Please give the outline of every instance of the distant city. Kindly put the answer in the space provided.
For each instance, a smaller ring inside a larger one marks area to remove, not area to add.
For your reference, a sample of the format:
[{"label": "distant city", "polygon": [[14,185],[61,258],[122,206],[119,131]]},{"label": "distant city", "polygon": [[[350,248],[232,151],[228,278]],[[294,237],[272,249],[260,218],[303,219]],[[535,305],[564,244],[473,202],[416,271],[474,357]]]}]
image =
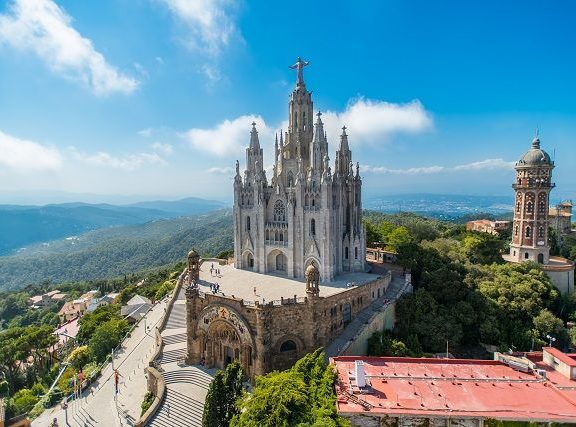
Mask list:
[{"label": "distant city", "polygon": [[455,220],[464,216],[483,213],[492,215],[496,217],[510,217],[513,209],[513,196],[489,196],[426,194],[401,194],[397,195],[391,195],[368,197],[364,202],[364,209],[383,211],[388,213],[413,212],[429,217],[446,220]]}]

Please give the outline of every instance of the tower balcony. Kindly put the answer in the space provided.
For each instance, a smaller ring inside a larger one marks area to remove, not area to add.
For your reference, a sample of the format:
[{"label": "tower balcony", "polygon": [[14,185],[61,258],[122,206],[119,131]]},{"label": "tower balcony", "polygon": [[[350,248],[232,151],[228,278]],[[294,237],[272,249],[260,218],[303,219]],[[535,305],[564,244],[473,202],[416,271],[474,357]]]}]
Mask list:
[{"label": "tower balcony", "polygon": [[514,190],[531,189],[537,188],[548,189],[552,189],[555,187],[555,183],[541,182],[532,182],[534,183],[519,184],[516,183],[511,185]]}]

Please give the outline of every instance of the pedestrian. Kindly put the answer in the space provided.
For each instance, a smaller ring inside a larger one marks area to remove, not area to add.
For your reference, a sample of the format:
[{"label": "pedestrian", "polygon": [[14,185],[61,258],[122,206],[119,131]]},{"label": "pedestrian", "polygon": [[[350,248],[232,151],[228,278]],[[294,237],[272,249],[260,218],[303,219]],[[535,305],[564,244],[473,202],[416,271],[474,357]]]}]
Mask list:
[{"label": "pedestrian", "polygon": [[57,418],[54,418],[50,426],[51,427],[58,427],[58,423]]},{"label": "pedestrian", "polygon": [[256,286],[255,288],[254,286],[253,290],[255,297],[257,293],[257,291]]},{"label": "pedestrian", "polygon": [[166,406],[167,412],[167,416],[170,417],[170,405],[167,401]]},{"label": "pedestrian", "polygon": [[114,373],[115,392],[117,395],[119,391],[119,379],[122,375],[120,374],[118,369],[116,369],[115,368]]}]

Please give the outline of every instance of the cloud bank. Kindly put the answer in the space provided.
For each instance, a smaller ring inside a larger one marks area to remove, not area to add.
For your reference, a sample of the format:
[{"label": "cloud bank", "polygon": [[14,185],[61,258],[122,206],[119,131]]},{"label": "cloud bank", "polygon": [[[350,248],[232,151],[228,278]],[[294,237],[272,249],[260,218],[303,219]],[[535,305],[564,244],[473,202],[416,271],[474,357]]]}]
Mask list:
[{"label": "cloud bank", "polygon": [[54,170],[60,169],[62,165],[62,157],[60,153],[56,148],[50,147],[34,142],[17,138],[0,131],[0,169],[6,168],[15,173],[23,174]]},{"label": "cloud bank", "polygon": [[490,159],[454,166],[437,166],[419,167],[400,169],[389,168],[384,166],[379,166],[361,165],[361,171],[364,172],[378,174],[407,175],[423,175],[436,174],[444,172],[465,171],[501,170],[512,170],[514,166],[515,162],[511,161],[506,161],[500,158],[496,159]]},{"label": "cloud bank", "polygon": [[96,95],[101,96],[116,93],[130,93],[137,89],[139,82],[135,79],[124,75],[106,61],[103,55],[95,49],[90,39],[84,37],[71,25],[72,21],[71,17],[52,0],[14,0],[9,9],[8,13],[0,15],[0,44],[8,45],[19,50],[32,52],[44,61],[52,71],[69,79],[82,82]]}]

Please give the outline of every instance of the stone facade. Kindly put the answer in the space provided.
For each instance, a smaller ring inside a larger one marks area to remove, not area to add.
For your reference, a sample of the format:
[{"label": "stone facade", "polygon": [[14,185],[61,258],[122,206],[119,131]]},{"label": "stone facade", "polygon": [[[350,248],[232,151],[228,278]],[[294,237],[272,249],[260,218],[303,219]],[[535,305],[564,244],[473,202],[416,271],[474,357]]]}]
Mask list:
[{"label": "stone facade", "polygon": [[345,126],[340,137],[340,144],[336,154],[334,174],[329,164],[327,135],[319,111],[315,124],[312,98],[303,79],[302,69],[307,63],[299,59],[294,68],[298,70],[296,86],[291,95],[288,107],[289,111],[288,130],[276,136],[272,177],[269,181],[264,170],[263,155],[255,123],[252,128],[249,145],[246,151],[246,168],[242,177],[237,161],[234,188],[235,267],[262,273],[282,274],[294,278],[303,278],[306,268],[312,264],[318,269],[322,281],[329,281],[342,272],[365,271],[365,232],[362,222],[361,181],[358,164],[354,169]]},{"label": "stone facade", "polygon": [[188,363],[196,364],[202,363],[209,367],[223,368],[233,360],[240,360],[250,378],[277,369],[287,369],[302,356],[333,341],[356,315],[378,299],[384,301],[384,293],[391,281],[391,274],[389,273],[371,282],[328,297],[319,297],[313,290],[313,284],[306,297],[284,298],[278,301],[271,301],[265,304],[250,302],[237,298],[202,292],[198,286],[190,285],[187,289]]}]

